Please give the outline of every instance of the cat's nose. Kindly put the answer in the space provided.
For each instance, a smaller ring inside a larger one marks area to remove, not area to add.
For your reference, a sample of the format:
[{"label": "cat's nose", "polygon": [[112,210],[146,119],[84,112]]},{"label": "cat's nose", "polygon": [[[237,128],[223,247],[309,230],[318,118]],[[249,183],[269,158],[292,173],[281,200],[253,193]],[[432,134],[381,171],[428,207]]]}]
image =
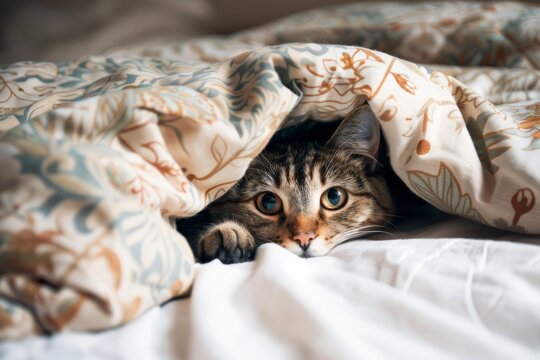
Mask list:
[{"label": "cat's nose", "polygon": [[306,233],[296,234],[293,238],[294,241],[297,242],[304,251],[309,247],[310,243],[316,236],[314,232],[308,232]]}]

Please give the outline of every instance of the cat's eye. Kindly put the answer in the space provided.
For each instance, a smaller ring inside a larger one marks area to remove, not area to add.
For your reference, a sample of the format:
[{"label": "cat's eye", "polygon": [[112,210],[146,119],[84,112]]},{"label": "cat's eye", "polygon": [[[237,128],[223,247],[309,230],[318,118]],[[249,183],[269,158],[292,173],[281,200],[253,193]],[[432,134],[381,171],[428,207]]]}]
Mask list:
[{"label": "cat's eye", "polygon": [[281,211],[282,207],[282,202],[279,196],[271,192],[266,192],[259,194],[255,201],[257,209],[263,213],[269,215],[274,215]]},{"label": "cat's eye", "polygon": [[345,190],[339,187],[331,187],[324,192],[321,197],[321,204],[325,209],[332,210],[336,210],[344,206],[347,201],[347,194]]}]

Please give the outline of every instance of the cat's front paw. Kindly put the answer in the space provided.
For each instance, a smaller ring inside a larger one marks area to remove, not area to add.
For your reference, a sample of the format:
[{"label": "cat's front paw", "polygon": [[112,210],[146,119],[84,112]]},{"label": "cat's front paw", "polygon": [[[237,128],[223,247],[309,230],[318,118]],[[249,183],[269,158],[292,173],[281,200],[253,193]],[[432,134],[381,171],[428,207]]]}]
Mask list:
[{"label": "cat's front paw", "polygon": [[256,248],[256,244],[254,239],[247,229],[235,222],[231,221],[227,221],[213,227],[202,235],[199,246],[199,261],[205,263],[217,258],[222,262],[226,264],[238,263],[248,261],[254,258]]}]

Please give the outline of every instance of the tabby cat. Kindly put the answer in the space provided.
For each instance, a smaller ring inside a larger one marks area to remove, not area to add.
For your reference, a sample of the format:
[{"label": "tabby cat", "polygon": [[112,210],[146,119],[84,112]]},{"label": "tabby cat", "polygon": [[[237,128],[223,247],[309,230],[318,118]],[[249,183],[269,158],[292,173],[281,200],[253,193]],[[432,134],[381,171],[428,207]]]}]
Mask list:
[{"label": "tabby cat", "polygon": [[[392,212],[393,206],[383,172],[376,158],[380,134],[377,122],[370,111],[362,110],[353,117],[343,120],[338,126],[330,124],[322,125],[309,123],[277,134],[261,154],[252,161],[243,178],[224,195],[206,209],[205,221],[212,225],[200,233],[188,238],[199,261],[207,262],[217,258],[224,263],[235,263],[252,260],[257,247],[263,243],[274,242],[302,257],[312,257],[325,255],[338,244],[363,235],[377,227],[387,223]],[[333,134],[329,139],[328,133]]]}]

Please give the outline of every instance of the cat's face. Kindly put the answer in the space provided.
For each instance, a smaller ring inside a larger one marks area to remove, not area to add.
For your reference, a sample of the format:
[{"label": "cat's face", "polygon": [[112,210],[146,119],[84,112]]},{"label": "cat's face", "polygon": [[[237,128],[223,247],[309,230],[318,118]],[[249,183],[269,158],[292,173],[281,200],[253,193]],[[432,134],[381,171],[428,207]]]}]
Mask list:
[{"label": "cat's face", "polygon": [[384,225],[388,220],[392,210],[392,204],[384,178],[375,168],[373,160],[366,157],[354,155],[343,149],[307,142],[290,145],[279,144],[268,148],[251,163],[244,177],[223,197],[212,206],[211,212],[219,217],[237,221],[250,231],[257,243],[274,242],[300,256],[309,257],[324,255],[340,243],[358,237],[379,225]]}]

